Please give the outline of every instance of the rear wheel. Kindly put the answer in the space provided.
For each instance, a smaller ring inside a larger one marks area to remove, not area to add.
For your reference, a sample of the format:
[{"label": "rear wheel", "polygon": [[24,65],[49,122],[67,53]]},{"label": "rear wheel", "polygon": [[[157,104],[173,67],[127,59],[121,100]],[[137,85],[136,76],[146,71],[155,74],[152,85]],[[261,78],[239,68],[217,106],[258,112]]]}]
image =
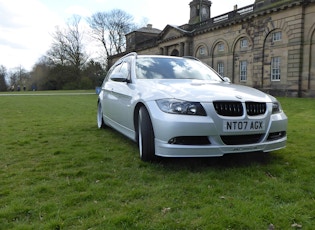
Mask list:
[{"label": "rear wheel", "polygon": [[139,151],[141,160],[146,161],[154,161],[156,158],[155,151],[154,132],[151,120],[148,112],[146,108],[145,107],[141,107],[139,111],[138,128],[138,139]]},{"label": "rear wheel", "polygon": [[100,102],[98,102],[97,115],[97,125],[99,129],[104,128],[105,128],[106,125],[105,124],[103,118],[103,114],[102,107]]}]

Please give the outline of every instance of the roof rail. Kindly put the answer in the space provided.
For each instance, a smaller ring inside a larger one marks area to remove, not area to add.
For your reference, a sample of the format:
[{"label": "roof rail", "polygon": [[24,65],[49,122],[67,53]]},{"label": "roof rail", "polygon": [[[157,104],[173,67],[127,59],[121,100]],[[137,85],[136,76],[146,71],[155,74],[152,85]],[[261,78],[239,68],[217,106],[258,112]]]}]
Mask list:
[{"label": "roof rail", "polygon": [[139,55],[135,52],[131,52],[127,54],[122,57],[135,56]]},{"label": "roof rail", "polygon": [[193,56],[183,56],[183,58],[185,58],[199,61],[201,62],[199,59]]},{"label": "roof rail", "polygon": [[130,53],[129,53],[121,57],[117,60],[117,64],[120,60],[120,62],[125,58],[129,56],[133,56],[137,57],[138,54],[136,52],[132,52]]}]

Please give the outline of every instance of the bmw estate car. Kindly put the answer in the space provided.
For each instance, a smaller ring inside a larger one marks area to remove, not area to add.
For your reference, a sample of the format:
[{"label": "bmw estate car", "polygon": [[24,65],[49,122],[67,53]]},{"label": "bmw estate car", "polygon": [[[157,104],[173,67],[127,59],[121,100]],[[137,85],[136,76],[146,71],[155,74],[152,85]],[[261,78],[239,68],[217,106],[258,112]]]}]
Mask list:
[{"label": "bmw estate car", "polygon": [[210,67],[199,60],[191,57],[177,57],[157,55],[139,55],[135,53],[130,53],[118,60],[110,69],[104,80],[98,97],[97,118],[98,128],[111,127],[134,141],[138,143],[140,158],[144,161],[152,161],[159,157],[204,157],[223,156],[224,154],[254,152],[268,152],[284,148],[286,144],[287,117],[283,111],[279,102],[272,96],[250,87],[230,83],[229,79],[222,77]]}]

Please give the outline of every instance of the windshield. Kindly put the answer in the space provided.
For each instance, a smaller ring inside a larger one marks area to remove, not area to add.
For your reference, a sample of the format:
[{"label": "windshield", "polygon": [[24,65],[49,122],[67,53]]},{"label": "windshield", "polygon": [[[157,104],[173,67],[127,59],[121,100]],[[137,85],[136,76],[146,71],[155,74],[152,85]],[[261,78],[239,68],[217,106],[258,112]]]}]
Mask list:
[{"label": "windshield", "polygon": [[218,74],[201,62],[196,60],[185,58],[176,58],[154,57],[138,57],[136,61],[136,75],[138,79],[192,79],[203,80],[218,81],[222,81]]}]

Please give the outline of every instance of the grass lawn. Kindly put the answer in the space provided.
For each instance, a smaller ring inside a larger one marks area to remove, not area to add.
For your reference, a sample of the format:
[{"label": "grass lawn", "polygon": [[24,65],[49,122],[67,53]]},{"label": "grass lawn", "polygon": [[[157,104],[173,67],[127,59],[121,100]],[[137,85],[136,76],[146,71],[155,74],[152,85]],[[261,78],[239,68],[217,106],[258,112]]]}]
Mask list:
[{"label": "grass lawn", "polygon": [[164,159],[159,163],[145,163],[140,161],[136,144],[111,129],[98,130],[96,126],[96,105],[97,95],[93,94],[75,95],[34,95],[30,92],[23,96],[0,96],[0,229],[157,229],[267,229],[272,224],[275,229],[314,229],[315,219],[315,99],[279,98],[289,119],[288,139],[287,148],[267,154],[239,154],[219,158],[177,159]]}]

